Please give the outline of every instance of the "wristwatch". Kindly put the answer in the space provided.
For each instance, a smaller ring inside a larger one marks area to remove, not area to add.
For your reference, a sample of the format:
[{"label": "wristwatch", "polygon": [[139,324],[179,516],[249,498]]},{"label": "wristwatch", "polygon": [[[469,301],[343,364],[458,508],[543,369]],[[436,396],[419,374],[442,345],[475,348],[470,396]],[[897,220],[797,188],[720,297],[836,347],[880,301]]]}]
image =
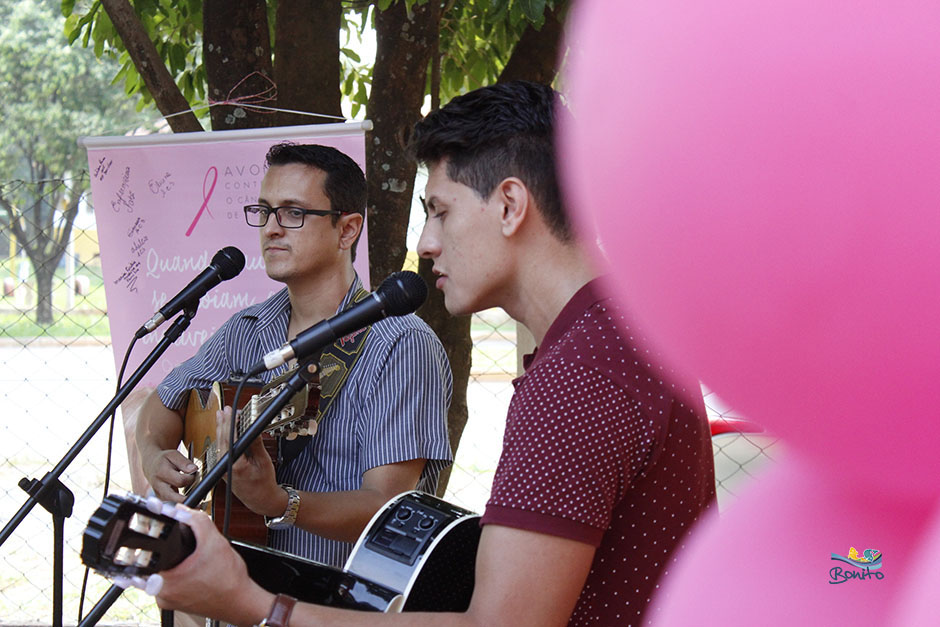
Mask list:
[{"label": "wristwatch", "polygon": [[254,627],[288,627],[288,623],[290,615],[296,602],[296,599],[286,594],[278,594],[267,617]]},{"label": "wristwatch", "polygon": [[268,528],[273,529],[281,529],[288,528],[294,525],[300,506],[300,494],[292,486],[285,484],[281,484],[280,487],[285,490],[288,496],[288,503],[285,511],[281,516],[274,518],[265,517],[265,523]]}]

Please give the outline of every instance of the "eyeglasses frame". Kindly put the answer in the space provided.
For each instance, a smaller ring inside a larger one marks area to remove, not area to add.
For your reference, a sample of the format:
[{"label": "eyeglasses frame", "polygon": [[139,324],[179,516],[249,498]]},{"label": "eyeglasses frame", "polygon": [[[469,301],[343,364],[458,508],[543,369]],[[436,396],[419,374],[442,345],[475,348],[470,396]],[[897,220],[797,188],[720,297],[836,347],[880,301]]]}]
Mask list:
[{"label": "eyeglasses frame", "polygon": [[[349,213],[337,210],[311,210],[289,205],[285,205],[276,207],[270,207],[260,204],[251,204],[243,206],[243,211],[245,215],[246,223],[250,226],[257,228],[263,228],[266,226],[271,214],[274,214],[277,223],[281,228],[290,229],[295,229],[302,228],[305,222],[306,215],[326,216],[335,215],[337,216]],[[287,226],[281,223],[279,211],[282,209],[289,209],[301,211],[302,215],[300,225],[294,226]],[[251,224],[248,219],[248,213],[250,208],[258,208],[266,210],[264,223],[259,225]]]}]

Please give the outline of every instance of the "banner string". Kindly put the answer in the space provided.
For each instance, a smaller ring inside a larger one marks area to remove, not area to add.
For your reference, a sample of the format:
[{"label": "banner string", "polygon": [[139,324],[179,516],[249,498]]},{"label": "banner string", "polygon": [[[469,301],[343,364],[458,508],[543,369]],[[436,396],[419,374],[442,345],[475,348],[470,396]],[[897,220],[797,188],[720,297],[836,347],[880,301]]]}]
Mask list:
[{"label": "banner string", "polygon": [[[209,105],[223,105],[244,106],[249,109],[255,104],[265,103],[275,101],[278,94],[277,86],[271,78],[257,71],[250,73],[238,81],[230,90],[225,98],[221,100],[217,100],[209,99]],[[266,86],[257,93],[240,96],[235,96],[236,91],[254,77],[258,77]]]},{"label": "banner string", "polygon": [[[277,87],[271,78],[256,71],[245,76],[232,87],[226,97],[220,100],[209,99],[206,105],[199,105],[180,111],[155,118],[148,126],[158,124],[161,120],[190,113],[195,113],[220,106],[234,106],[264,114],[275,113],[287,113],[304,116],[346,121],[346,117],[305,111],[267,106],[263,104],[277,100]],[[261,78],[266,84],[264,88],[255,93],[238,96],[234,95],[247,81],[256,76]]]}]

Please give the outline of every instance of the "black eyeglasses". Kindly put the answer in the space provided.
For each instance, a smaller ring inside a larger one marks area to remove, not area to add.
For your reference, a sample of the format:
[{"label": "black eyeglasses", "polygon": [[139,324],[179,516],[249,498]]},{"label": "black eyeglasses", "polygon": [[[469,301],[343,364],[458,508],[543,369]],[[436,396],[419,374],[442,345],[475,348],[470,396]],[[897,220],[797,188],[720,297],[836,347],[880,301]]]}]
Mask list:
[{"label": "black eyeglasses", "polygon": [[273,213],[277,222],[282,228],[291,229],[303,227],[305,215],[325,216],[330,215],[341,215],[345,212],[333,210],[312,210],[289,206],[282,206],[273,208],[265,205],[254,204],[244,206],[245,217],[248,225],[255,227],[263,227],[267,224],[269,216]]}]

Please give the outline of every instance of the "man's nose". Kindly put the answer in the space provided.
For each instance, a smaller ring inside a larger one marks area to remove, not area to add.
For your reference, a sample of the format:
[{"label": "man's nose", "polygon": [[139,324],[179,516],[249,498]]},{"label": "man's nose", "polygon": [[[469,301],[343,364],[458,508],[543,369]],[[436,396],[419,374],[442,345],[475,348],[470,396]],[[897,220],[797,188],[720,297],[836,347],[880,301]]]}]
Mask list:
[{"label": "man's nose", "polygon": [[267,223],[262,228],[263,233],[267,236],[273,234],[283,234],[284,230],[277,220],[275,212],[268,215]]},{"label": "man's nose", "polygon": [[429,259],[437,256],[440,252],[440,247],[437,239],[428,227],[427,221],[423,228],[417,244],[417,252],[420,257]]}]

